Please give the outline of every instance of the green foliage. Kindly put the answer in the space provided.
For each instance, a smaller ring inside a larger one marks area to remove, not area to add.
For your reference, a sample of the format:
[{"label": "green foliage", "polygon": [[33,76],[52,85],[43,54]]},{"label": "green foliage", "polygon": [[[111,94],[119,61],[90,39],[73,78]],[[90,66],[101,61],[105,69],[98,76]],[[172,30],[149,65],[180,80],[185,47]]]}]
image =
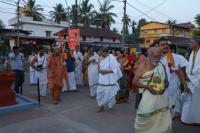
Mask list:
[{"label": "green foliage", "polygon": [[12,72],[11,65],[10,64],[6,62],[5,64],[1,64],[0,67],[0,73],[3,73]]},{"label": "green foliage", "polygon": [[198,14],[197,16],[196,14],[195,21],[199,28],[200,26],[200,14]]},{"label": "green foliage", "polygon": [[54,9],[48,13],[50,13],[50,15],[54,21],[54,22],[59,23],[61,22],[59,21],[67,21],[68,20],[67,13],[64,8],[62,4],[56,4],[56,6],[52,8]]},{"label": "green foliage", "polygon": [[71,8],[70,15],[69,15],[71,22],[72,20],[72,25],[75,26],[76,22],[76,8],[77,8],[77,23],[80,23],[80,11],[79,10],[80,8],[76,7],[76,5],[75,4],[71,6]]},{"label": "green foliage", "polygon": [[197,28],[193,33],[194,36],[200,36],[200,14],[198,14],[197,16],[196,14],[195,21],[198,27]]},{"label": "green foliage", "polygon": [[198,30],[194,30],[193,33],[194,36],[200,36],[200,29],[196,29]]},{"label": "green foliage", "polygon": [[90,3],[89,4],[89,0],[83,0],[79,8],[80,14],[80,23],[84,24],[83,25],[83,26],[87,26],[87,27],[91,25],[93,22],[93,21],[95,14],[96,11],[92,10],[94,9],[94,5]]},{"label": "green foliage", "polygon": [[29,16],[33,17],[33,19],[37,21],[41,21],[44,17],[44,16],[41,12],[43,11],[43,7],[42,9],[41,5],[36,5],[36,1],[34,0],[28,0],[28,1],[24,7],[25,8],[20,8],[20,14],[23,16]]},{"label": "green foliage", "polygon": [[116,33],[119,31],[115,28],[114,27],[112,31]]},{"label": "green foliage", "polygon": [[104,0],[102,4],[100,1],[101,0],[98,0],[99,4],[100,7],[98,12],[96,12],[95,18],[93,19],[95,19],[94,23],[95,23],[99,26],[100,26],[104,29],[110,29],[111,25],[111,24],[115,23],[114,17],[116,17],[118,16],[114,13],[110,11],[114,8],[114,5],[111,5],[111,0]]},{"label": "green foliage", "polygon": [[176,20],[168,20],[166,23],[170,25],[172,24],[176,24],[177,23]]},{"label": "green foliage", "polygon": [[141,27],[148,23],[146,19],[143,18],[138,21],[137,29],[140,30]]},{"label": "green foliage", "polygon": [[[140,28],[144,25],[148,23],[146,19],[143,18],[139,20],[137,25],[136,22],[134,20],[131,22],[131,26],[132,32],[131,34],[127,34],[125,31],[126,34],[125,35],[125,43],[132,44],[140,42],[139,41],[139,36]],[[129,21],[131,21],[130,19]],[[123,23],[123,20],[122,21]],[[130,22],[129,23],[130,25]]]}]

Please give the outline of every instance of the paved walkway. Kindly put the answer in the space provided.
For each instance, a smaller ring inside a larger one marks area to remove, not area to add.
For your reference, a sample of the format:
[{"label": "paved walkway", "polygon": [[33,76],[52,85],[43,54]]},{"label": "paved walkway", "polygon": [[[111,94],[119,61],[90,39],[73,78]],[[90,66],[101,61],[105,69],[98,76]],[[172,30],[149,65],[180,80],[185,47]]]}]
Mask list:
[{"label": "paved walkway", "polygon": [[[23,111],[5,114],[0,116],[0,133],[133,133],[134,117],[135,112],[134,107],[133,98],[134,100],[133,94],[130,99],[130,103],[116,105],[113,112],[108,111],[101,113],[96,113],[97,109],[96,103],[95,99],[91,99],[89,96],[89,89],[84,88],[77,93],[64,93],[62,96],[62,102],[57,105],[53,105],[49,94],[46,98],[42,98],[42,105],[41,107],[30,110]],[[200,133],[200,127],[190,127],[184,126],[178,122],[174,122],[173,129],[173,133]],[[29,86],[26,82],[24,88],[24,95],[36,99],[37,97],[37,93],[36,86]]]}]

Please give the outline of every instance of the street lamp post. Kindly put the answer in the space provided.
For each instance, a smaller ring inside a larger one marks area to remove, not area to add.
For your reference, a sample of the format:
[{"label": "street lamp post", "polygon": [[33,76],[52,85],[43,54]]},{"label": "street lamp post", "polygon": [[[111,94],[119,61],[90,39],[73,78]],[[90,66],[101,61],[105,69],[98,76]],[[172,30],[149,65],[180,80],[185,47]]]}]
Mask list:
[{"label": "street lamp post", "polygon": [[123,32],[122,45],[124,48],[125,40],[125,28],[126,14],[126,0],[123,0],[124,4],[124,12],[123,19],[124,17],[123,22]]},{"label": "street lamp post", "polygon": [[19,22],[19,17],[20,13],[19,15],[20,7],[19,6],[20,0],[18,0],[17,5],[17,46],[19,46],[19,26],[20,20]]}]

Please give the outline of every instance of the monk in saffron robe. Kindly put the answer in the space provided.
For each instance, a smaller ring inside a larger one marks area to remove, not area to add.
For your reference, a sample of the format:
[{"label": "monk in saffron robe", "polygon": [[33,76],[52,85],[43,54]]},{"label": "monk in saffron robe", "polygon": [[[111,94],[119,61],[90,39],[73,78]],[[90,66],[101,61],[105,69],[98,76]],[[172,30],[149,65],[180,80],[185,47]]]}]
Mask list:
[{"label": "monk in saffron robe", "polygon": [[64,63],[63,58],[61,54],[61,49],[57,47],[56,47],[51,55],[49,56],[48,61],[48,86],[50,89],[51,90],[53,103],[56,104],[60,101],[60,96],[63,85],[63,81],[64,65],[63,67]]}]

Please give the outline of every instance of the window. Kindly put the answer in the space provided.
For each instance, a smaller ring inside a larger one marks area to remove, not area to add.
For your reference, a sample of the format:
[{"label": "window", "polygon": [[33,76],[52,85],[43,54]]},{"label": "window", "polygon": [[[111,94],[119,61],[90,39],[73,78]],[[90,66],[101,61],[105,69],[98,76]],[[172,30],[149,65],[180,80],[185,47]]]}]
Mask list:
[{"label": "window", "polygon": [[100,37],[100,41],[103,41],[103,37]]},{"label": "window", "polygon": [[113,38],[113,42],[115,42],[115,38]]},{"label": "window", "polygon": [[86,41],[86,36],[82,36],[82,40],[85,41]]},{"label": "window", "polygon": [[46,31],[46,37],[51,37],[51,31]]}]

